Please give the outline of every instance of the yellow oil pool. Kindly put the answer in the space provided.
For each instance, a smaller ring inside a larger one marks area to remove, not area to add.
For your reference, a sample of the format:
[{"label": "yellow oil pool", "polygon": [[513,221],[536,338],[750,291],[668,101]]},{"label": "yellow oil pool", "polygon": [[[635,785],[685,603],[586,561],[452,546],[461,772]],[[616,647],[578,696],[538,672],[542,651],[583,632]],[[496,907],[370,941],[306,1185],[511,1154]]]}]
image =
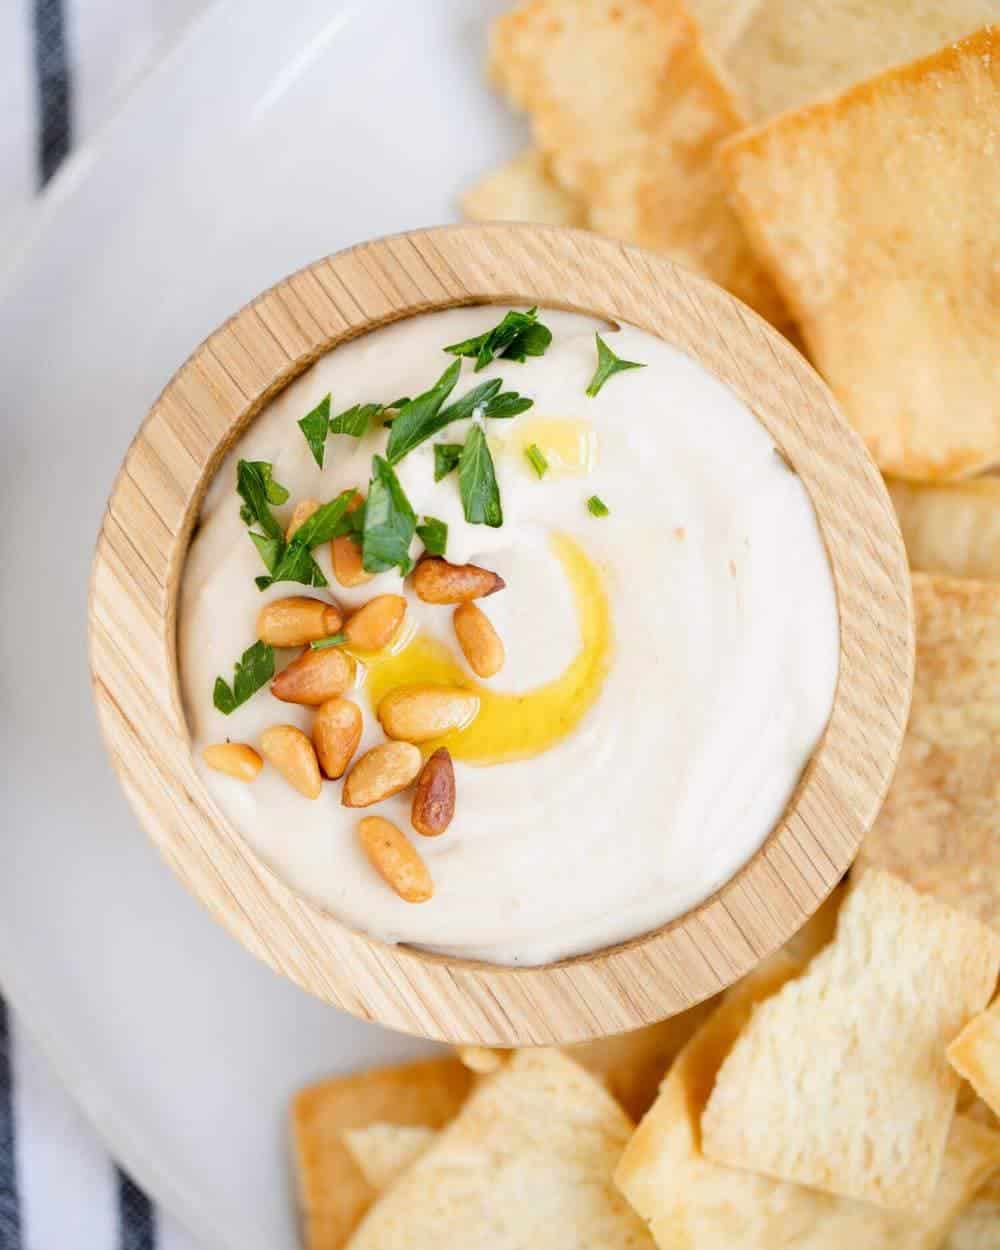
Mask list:
[{"label": "yellow oil pool", "polygon": [[455,758],[482,766],[538,756],[571,733],[598,697],[608,669],[612,640],[609,604],[600,573],[577,542],[564,535],[554,535],[550,541],[572,588],[580,628],[581,646],[576,657],[557,678],[529,691],[517,694],[496,692],[470,675],[444,645],[419,633],[401,648],[365,658],[367,669],[364,684],[374,709],[395,688],[419,684],[452,685],[475,691],[480,699],[479,714],[470,726],[427,745],[428,751],[445,744]]},{"label": "yellow oil pool", "polygon": [[512,432],[503,442],[503,446],[512,447],[522,454],[530,445],[537,445],[545,455],[551,477],[582,477],[591,473],[596,466],[598,457],[598,434],[588,420],[536,417],[519,419]]}]

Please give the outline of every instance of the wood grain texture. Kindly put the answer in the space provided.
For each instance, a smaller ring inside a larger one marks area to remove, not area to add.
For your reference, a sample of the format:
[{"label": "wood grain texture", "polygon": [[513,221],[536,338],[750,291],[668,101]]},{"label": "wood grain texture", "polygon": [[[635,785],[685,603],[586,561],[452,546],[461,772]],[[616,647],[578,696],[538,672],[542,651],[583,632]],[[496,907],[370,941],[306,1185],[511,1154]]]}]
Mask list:
[{"label": "wood grain texture", "polygon": [[[125,460],[108,505],[94,564],[89,614],[93,688],[108,749],[141,822],[181,880],[246,947],[305,989],[364,1018],[432,1038],[506,1046],[575,1041],[632,1028],[669,1016],[724,988],[797,930],[841,878],[881,805],[899,752],[912,686],[913,634],[909,580],[901,537],[880,477],[818,376],[777,332],[720,288],[653,255],[590,234],[553,228],[500,224],[445,227],[377,240],[317,262],[261,295],[212,335],[178,371],[150,412]],[[617,947],[541,968],[507,968],[449,959],[379,942],[354,931],[283,883],[221,816],[194,770],[176,675],[176,603],[187,547],[204,489],[229,447],[270,397],[330,348],[375,327],[423,311],[473,303],[510,301],[571,309],[635,324],[684,350],[727,383],[755,412],[802,478],[813,500],[832,565],[840,613],[840,671],[832,718],[784,816],[756,856],[711,899],[660,930]]]}]

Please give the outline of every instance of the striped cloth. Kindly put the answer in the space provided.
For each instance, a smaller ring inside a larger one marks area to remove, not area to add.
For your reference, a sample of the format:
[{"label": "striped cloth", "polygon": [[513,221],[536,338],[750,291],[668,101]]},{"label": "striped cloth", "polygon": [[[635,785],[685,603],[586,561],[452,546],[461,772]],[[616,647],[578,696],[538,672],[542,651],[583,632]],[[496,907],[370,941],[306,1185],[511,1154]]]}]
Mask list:
[{"label": "striped cloth", "polygon": [[[0,0],[0,244],[11,247],[29,222],[37,196],[75,145],[103,121],[156,52],[172,39],[207,0]],[[188,1236],[113,1163],[9,1008],[0,998],[0,1250],[195,1250]]]}]

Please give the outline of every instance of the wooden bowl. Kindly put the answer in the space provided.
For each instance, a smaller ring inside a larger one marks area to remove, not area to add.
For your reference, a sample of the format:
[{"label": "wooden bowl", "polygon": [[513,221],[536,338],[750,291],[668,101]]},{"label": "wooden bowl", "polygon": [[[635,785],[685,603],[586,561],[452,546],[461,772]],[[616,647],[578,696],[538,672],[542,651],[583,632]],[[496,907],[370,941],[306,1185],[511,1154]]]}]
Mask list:
[{"label": "wooden bowl", "polygon": [[[841,878],[880,808],[900,750],[912,683],[913,635],[909,574],[898,527],[880,476],[819,377],[783,337],[723,290],[659,257],[584,232],[507,224],[458,226],[413,232],[361,245],[309,266],[254,300],[206,340],[174,376],[142,425],[118,476],[99,537],[89,606],[93,686],[107,747],[140,820],[180,879],[247,948],[305,989],[364,1018],[432,1038],[508,1046],[568,1042],[629,1029],[669,1016],[726,987],[797,930]],[[435,956],[359,934],[283,883],[219,813],[193,766],[177,671],[176,606],[186,551],[203,492],[226,452],[265,403],[321,355],[351,337],[415,313],[483,302],[539,304],[632,323],[683,349],[729,385],[753,410],[801,477],[812,499],[832,566],[840,614],[840,674],[830,723],[785,813],[758,853],[714,896],[664,928],[625,944],[543,967],[509,968]]]}]

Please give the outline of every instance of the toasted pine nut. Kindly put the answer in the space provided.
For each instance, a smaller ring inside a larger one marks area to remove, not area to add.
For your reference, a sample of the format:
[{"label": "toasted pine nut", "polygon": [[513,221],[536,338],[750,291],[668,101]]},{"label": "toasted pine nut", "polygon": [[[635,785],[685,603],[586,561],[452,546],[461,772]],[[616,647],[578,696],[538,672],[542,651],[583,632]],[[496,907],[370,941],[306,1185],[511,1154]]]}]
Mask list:
[{"label": "toasted pine nut", "polygon": [[280,723],[264,730],[260,738],[260,748],[264,757],[293,787],[307,798],[316,799],[321,793],[322,781],[315,751],[309,738],[297,727]]},{"label": "toasted pine nut", "polygon": [[463,729],[473,721],[479,710],[479,698],[475,693],[453,686],[427,685],[410,685],[397,688],[384,697],[378,707],[378,718],[387,735],[391,738],[417,743],[427,741],[452,731]]},{"label": "toasted pine nut", "polygon": [[492,623],[482,610],[473,601],[456,606],[453,616],[453,627],[464,655],[470,666],[479,677],[486,678],[494,676],[503,666],[505,659],[504,646]]},{"label": "toasted pine nut", "polygon": [[411,822],[415,830],[422,835],[429,837],[437,836],[445,832],[454,816],[456,795],[454,770],[450,753],[446,748],[439,748],[427,760],[417,780],[411,810]]},{"label": "toasted pine nut", "polygon": [[355,661],[340,648],[332,647],[320,650],[307,648],[272,681],[271,691],[279,700],[309,706],[317,706],[349,689],[353,683],[356,669]]},{"label": "toasted pine nut", "polygon": [[285,534],[285,540],[290,542],[296,531],[320,508],[320,501],[307,497],[296,504]]},{"label": "toasted pine nut", "polygon": [[340,536],[330,540],[331,560],[335,577],[339,584],[345,587],[353,587],[362,585],[372,580],[375,574],[368,572],[363,568],[361,546],[350,536]]},{"label": "toasted pine nut", "polygon": [[356,704],[346,699],[335,697],[322,704],[317,710],[313,726],[313,743],[321,766],[326,776],[335,780],[343,775],[360,741],[363,723],[362,713]]},{"label": "toasted pine nut", "polygon": [[367,807],[399,792],[413,782],[421,769],[422,757],[417,747],[405,742],[386,742],[368,751],[354,764],[345,781],[342,793],[342,804],[347,807]]},{"label": "toasted pine nut", "polygon": [[433,896],[433,883],[428,868],[404,833],[389,821],[377,816],[371,816],[360,820],[358,833],[365,855],[376,871],[404,901],[412,903],[425,902]]},{"label": "toasted pine nut", "polygon": [[[331,540],[331,560],[335,577],[338,583],[346,587],[352,587],[364,584],[371,580],[376,575],[367,571],[363,568],[361,545],[350,536],[341,536]],[[356,491],[346,511],[355,512],[364,502],[364,497]]]},{"label": "toasted pine nut", "polygon": [[265,603],[257,615],[257,637],[262,641],[276,647],[297,647],[336,633],[340,630],[344,617],[336,605],[306,596],[292,596]]},{"label": "toasted pine nut", "polygon": [[244,743],[227,742],[208,745],[203,749],[202,756],[206,764],[214,770],[248,783],[254,781],[261,769],[263,764],[261,757],[253,748]]},{"label": "toasted pine nut", "polygon": [[406,599],[398,595],[387,594],[377,596],[366,603],[351,616],[343,627],[349,645],[363,651],[375,652],[382,649],[390,643],[400,627],[406,612]]},{"label": "toasted pine nut", "polygon": [[505,588],[504,579],[494,572],[472,564],[454,565],[439,557],[425,557],[418,564],[413,576],[414,589],[422,601],[438,604],[457,604],[487,596]]}]

